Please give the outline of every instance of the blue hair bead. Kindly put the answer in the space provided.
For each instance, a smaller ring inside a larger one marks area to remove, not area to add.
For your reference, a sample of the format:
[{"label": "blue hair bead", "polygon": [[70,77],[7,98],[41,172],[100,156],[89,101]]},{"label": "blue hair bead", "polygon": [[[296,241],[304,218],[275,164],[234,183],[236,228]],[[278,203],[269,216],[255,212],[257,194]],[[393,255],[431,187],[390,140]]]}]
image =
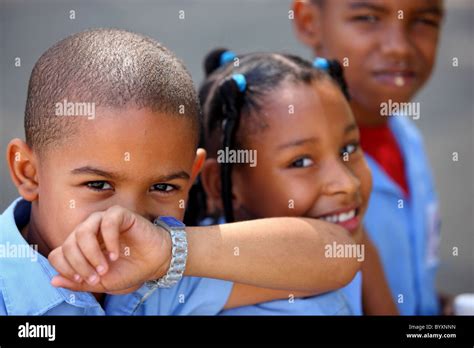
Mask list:
[{"label": "blue hair bead", "polygon": [[316,57],[313,62],[313,66],[318,69],[325,70],[323,71],[328,71],[329,69],[329,62],[327,59],[319,57]]},{"label": "blue hair bead", "polygon": [[238,87],[240,92],[244,92],[246,90],[247,86],[247,82],[245,76],[242,74],[235,74],[231,76],[233,77],[232,78],[236,83]]},{"label": "blue hair bead", "polygon": [[220,56],[220,66],[226,65],[227,64],[232,61],[236,58],[236,54],[232,51],[224,51]]}]

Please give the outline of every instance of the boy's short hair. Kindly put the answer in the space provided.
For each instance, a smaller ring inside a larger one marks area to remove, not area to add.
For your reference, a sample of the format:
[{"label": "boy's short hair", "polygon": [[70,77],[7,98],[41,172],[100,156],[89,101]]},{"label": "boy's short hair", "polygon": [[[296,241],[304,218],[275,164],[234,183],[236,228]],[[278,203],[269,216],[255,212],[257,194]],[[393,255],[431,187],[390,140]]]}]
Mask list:
[{"label": "boy's short hair", "polygon": [[173,53],[156,41],[146,36],[122,30],[112,29],[94,29],[71,35],[52,46],[41,56],[34,66],[29,82],[24,123],[27,144],[40,154],[49,145],[59,143],[77,132],[73,118],[55,116],[55,105],[64,101],[82,103],[94,103],[94,107],[109,107],[122,108],[126,107],[149,108],[154,111],[189,118],[196,133],[196,144],[198,138],[200,115],[199,103],[192,79],[184,65]]}]

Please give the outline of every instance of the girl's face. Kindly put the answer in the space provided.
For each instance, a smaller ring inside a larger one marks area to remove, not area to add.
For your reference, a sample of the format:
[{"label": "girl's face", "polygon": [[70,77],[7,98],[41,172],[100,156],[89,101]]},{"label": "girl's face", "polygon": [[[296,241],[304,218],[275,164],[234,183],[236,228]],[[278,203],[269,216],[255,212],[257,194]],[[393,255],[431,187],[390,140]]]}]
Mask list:
[{"label": "girl's face", "polygon": [[[239,135],[246,149],[255,149],[257,153],[257,166],[241,165],[233,167],[233,186],[235,217],[239,220],[268,217],[287,216],[297,216],[323,219],[340,225],[348,229],[357,241],[361,235],[362,218],[366,209],[371,188],[371,175],[359,144],[359,132],[349,106],[340,90],[328,79],[309,85],[287,82],[265,98],[261,114],[242,119]],[[249,131],[249,125],[259,122],[256,118],[265,123],[264,129]]]}]

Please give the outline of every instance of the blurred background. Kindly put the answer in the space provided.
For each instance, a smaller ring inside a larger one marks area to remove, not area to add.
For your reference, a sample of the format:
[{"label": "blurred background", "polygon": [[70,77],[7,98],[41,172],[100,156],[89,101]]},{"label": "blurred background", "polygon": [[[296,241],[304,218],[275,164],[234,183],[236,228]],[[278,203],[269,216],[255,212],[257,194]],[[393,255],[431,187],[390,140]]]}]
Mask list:
[{"label": "blurred background", "polygon": [[[186,63],[198,87],[203,77],[202,58],[214,47],[227,47],[239,53],[254,51],[277,51],[292,52],[311,60],[311,52],[296,41],[288,15],[291,0],[204,0],[90,1],[0,0],[0,213],[18,196],[16,190],[11,183],[4,156],[9,140],[14,137],[24,137],[23,120],[28,80],[34,63],[48,47],[70,34],[92,27],[112,27],[126,29],[146,34],[156,39],[172,50]],[[421,118],[415,122],[424,134],[426,146],[433,169],[440,198],[442,219],[441,264],[438,279],[438,289],[453,294],[474,291],[474,203],[473,150],[474,128],[473,124],[474,48],[474,0],[445,0],[447,13],[440,45],[436,70],[427,86],[415,99],[421,103]],[[459,67],[452,67],[452,57],[458,57]],[[459,153],[459,161],[452,162],[453,151]],[[15,67],[15,57],[21,58],[21,67]],[[459,255],[453,256],[453,247],[458,247]],[[184,11],[184,19],[179,19],[180,11]]]}]

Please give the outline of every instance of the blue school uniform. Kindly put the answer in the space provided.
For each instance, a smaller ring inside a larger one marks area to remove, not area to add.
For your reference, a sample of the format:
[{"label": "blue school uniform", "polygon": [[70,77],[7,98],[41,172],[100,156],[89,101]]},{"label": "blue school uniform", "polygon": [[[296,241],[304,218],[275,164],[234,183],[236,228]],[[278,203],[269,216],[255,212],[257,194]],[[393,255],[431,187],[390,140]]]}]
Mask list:
[{"label": "blue school uniform", "polygon": [[[362,281],[361,272],[358,272],[352,281],[344,287],[338,290],[315,296],[304,298],[296,298],[289,293],[288,299],[271,301],[249,306],[245,306],[223,310],[219,315],[298,315],[362,315],[362,295],[361,291],[362,287]],[[224,217],[221,217],[216,220],[209,217],[200,222],[201,226],[226,223]]]},{"label": "blue school uniform", "polygon": [[401,150],[405,165],[405,169],[409,190],[409,197],[406,197],[401,189],[370,156],[366,155],[373,178],[373,188],[365,219],[365,225],[370,237],[378,249],[389,285],[394,299],[401,314],[406,315],[433,315],[439,313],[439,305],[435,288],[435,277],[438,264],[438,255],[440,232],[438,201],[431,172],[425,152],[421,135],[411,120],[403,116],[391,116],[389,122],[389,126],[395,137]]},{"label": "blue school uniform", "polygon": [[233,283],[220,280],[206,278],[184,277],[175,287],[168,289],[158,289],[152,292],[145,286],[130,294],[122,295],[106,295],[103,308],[96,300],[92,294],[53,287],[50,283],[53,276],[57,274],[46,258],[28,246],[20,233],[21,229],[28,223],[30,216],[31,204],[21,199],[17,199],[0,216],[0,315],[197,315],[214,315],[221,311],[230,294]]},{"label": "blue school uniform", "polygon": [[284,300],[278,300],[252,305],[223,310],[219,315],[362,315],[361,292],[361,275],[359,271],[354,279],[345,287],[338,290],[315,296],[304,298],[296,298],[290,297]]}]

